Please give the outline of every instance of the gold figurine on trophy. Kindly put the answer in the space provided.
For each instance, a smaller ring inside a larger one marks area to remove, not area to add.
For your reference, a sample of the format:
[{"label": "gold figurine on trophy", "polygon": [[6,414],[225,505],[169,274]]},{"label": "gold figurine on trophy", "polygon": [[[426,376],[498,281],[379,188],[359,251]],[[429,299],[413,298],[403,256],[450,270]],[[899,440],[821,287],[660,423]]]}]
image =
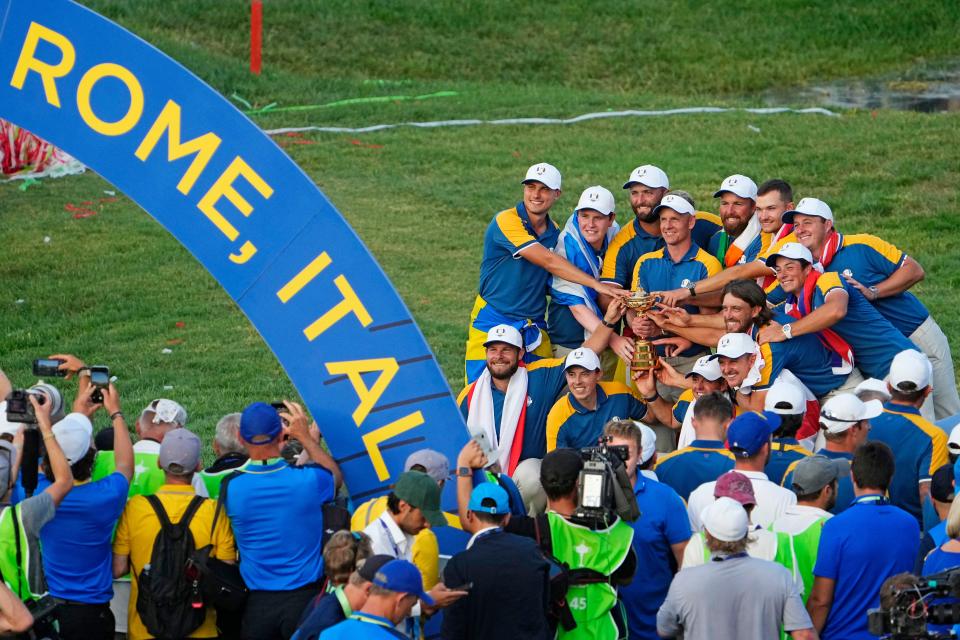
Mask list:
[{"label": "gold figurine on trophy", "polygon": [[[657,363],[657,356],[656,347],[647,339],[635,337],[633,357],[629,366],[632,373],[654,369]],[[625,304],[628,309],[632,309],[638,313],[640,318],[646,318],[646,312],[655,306],[658,301],[656,297],[638,288],[630,297],[625,300]]]}]

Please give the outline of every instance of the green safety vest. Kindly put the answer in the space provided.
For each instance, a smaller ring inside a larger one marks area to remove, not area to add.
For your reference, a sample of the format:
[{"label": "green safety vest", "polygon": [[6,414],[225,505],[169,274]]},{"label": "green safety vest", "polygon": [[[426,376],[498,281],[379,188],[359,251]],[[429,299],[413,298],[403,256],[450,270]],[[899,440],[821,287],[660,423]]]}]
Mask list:
[{"label": "green safety vest", "polygon": [[249,459],[239,466],[218,472],[211,472],[203,471],[198,474],[206,486],[208,493],[208,497],[214,500],[218,499],[220,492],[221,484],[224,479],[233,472],[242,470],[247,468],[252,461]]},{"label": "green safety vest", "polygon": [[[0,514],[0,572],[7,587],[23,601],[36,600],[46,594],[33,592],[29,577],[33,573],[29,570],[32,562],[39,562],[40,558],[32,559],[28,538],[22,522],[20,510],[12,507],[5,507]],[[20,539],[20,563],[17,562],[17,532]],[[14,527],[14,512],[15,512],[19,527]]]},{"label": "green safety vest", "polygon": [[796,557],[797,568],[804,585],[803,601],[805,605],[810,595],[814,579],[813,570],[816,563],[821,534],[826,518],[821,517],[812,523],[807,529],[800,533],[792,536]]},{"label": "green safety vest", "polygon": [[[777,540],[777,548],[773,561],[786,568],[795,579],[797,574],[798,569],[795,562],[796,557],[793,538],[789,534],[776,532]],[[704,533],[702,531],[697,534],[701,537],[703,549],[704,561],[708,563],[711,561],[711,552],[707,546]]]},{"label": "green safety vest", "polygon": [[[163,470],[158,467],[159,453],[135,453],[134,475],[129,486],[128,496],[132,497],[136,495],[153,495],[165,482],[165,475]],[[98,451],[95,460],[91,480],[95,481],[105,478],[116,471],[114,451]]]},{"label": "green safety vest", "polygon": [[[551,536],[552,553],[556,559],[568,565],[571,570],[590,569],[609,576],[625,561],[630,550],[634,532],[631,526],[618,518],[608,529],[594,530],[570,522],[558,514],[547,512]],[[561,626],[557,631],[557,637],[572,640],[616,640],[619,635],[612,611],[617,604],[617,590],[608,582],[580,585],[570,585],[567,594],[567,604],[577,626],[572,631],[565,631]]]}]

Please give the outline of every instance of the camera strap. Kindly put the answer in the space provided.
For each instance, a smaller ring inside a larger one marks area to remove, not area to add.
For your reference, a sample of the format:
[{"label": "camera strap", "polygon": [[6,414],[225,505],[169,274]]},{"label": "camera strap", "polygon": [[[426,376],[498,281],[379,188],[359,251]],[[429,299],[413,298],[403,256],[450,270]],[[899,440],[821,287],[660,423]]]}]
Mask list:
[{"label": "camera strap", "polygon": [[17,580],[17,596],[23,602],[22,587],[22,577],[23,571],[21,570],[22,552],[20,534],[19,518],[17,510],[17,505],[12,505],[11,510],[13,524],[15,543],[15,553]]}]

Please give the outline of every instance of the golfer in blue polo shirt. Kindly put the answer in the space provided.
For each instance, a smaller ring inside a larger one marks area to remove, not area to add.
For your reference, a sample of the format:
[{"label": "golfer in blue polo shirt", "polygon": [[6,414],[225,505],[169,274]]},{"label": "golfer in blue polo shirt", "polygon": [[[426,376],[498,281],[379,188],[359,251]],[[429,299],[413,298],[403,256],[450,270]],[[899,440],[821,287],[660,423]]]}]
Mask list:
[{"label": "golfer in blue polo shirt", "polygon": [[555,167],[545,162],[530,166],[524,180],[523,200],[515,206],[496,214],[486,230],[477,298],[472,313],[466,348],[465,370],[467,384],[476,379],[483,370],[485,352],[483,345],[488,331],[495,325],[508,324],[522,331],[525,348],[524,361],[530,363],[553,354],[546,330],[546,295],[551,274],[615,297],[620,295],[616,288],[601,283],[552,251],[558,240],[559,228],[549,215],[549,211],[561,194],[561,174]]},{"label": "golfer in blue polo shirt", "polygon": [[868,632],[866,610],[879,607],[879,592],[884,581],[894,575],[912,570],[918,549],[920,530],[916,520],[906,512],[888,503],[885,496],[894,471],[894,459],[889,447],[879,442],[868,442],[857,449],[851,465],[851,473],[856,497],[846,511],[824,522],[814,572],[814,581],[807,608],[816,629],[824,639],[869,640],[875,637]]},{"label": "golfer in blue polo shirt", "polygon": [[324,631],[320,636],[320,640],[347,640],[409,638],[394,627],[408,617],[413,606],[421,601],[428,606],[433,606],[434,602],[424,590],[421,575],[415,565],[406,560],[396,559],[382,566],[374,575],[368,598],[360,611],[355,612],[346,620]]},{"label": "golfer in blue polo shirt", "polygon": [[[636,396],[630,388],[620,382],[601,382],[602,370],[599,358],[591,349],[580,348],[570,353],[565,360],[564,369],[565,378],[570,391],[556,402],[547,417],[546,435],[548,452],[556,448],[572,448],[577,449],[596,445],[606,423],[613,418],[643,420],[653,416],[646,403]],[[654,391],[650,402],[666,403]],[[669,412],[669,404],[662,409]]]}]

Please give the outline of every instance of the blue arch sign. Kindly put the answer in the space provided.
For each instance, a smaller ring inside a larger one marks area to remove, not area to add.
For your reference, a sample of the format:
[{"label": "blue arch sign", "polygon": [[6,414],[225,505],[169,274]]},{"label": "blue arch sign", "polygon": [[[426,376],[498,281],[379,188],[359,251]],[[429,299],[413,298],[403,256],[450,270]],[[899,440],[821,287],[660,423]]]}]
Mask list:
[{"label": "blue arch sign", "polygon": [[69,0],[0,0],[0,115],[68,151],[128,195],[180,241],[222,285],[258,329],[287,372],[322,429],[355,500],[385,492],[410,452],[428,445],[453,459],[468,434],[444,377],[414,320],[387,277],[346,221],[307,175],[249,119],[184,67],[118,25]]}]

